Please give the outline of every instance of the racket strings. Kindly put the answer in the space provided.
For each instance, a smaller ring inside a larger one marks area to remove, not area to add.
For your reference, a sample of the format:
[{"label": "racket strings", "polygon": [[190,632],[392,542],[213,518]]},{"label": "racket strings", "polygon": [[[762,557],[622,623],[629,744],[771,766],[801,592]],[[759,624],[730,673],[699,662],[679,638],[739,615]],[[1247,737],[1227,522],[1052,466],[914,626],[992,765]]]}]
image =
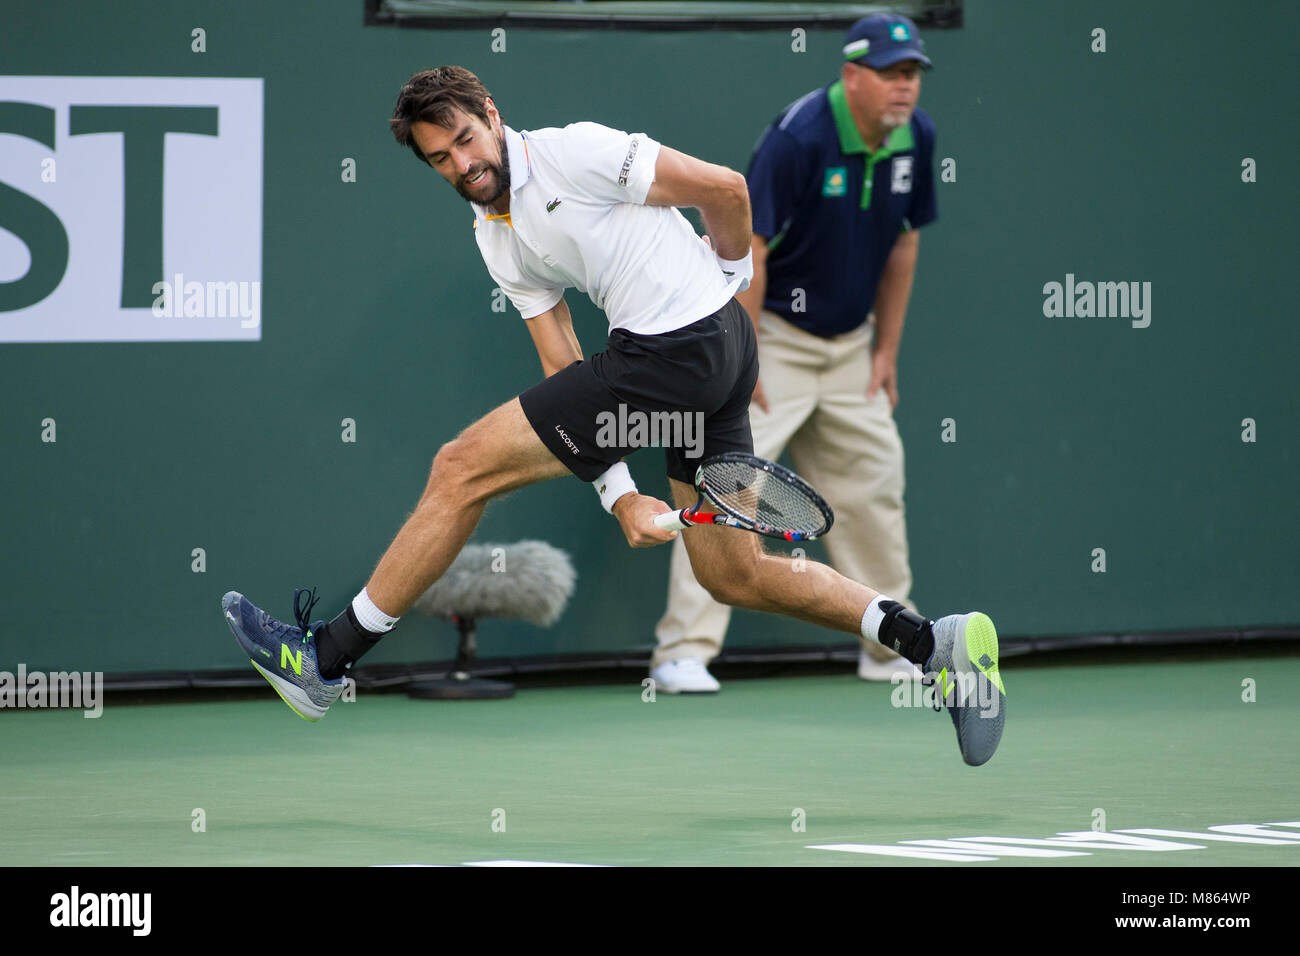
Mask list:
[{"label": "racket strings", "polygon": [[753,522],[789,531],[815,535],[824,529],[826,518],[817,503],[797,487],[763,469],[741,461],[720,461],[706,466],[704,489],[708,497],[725,510],[729,510]]}]

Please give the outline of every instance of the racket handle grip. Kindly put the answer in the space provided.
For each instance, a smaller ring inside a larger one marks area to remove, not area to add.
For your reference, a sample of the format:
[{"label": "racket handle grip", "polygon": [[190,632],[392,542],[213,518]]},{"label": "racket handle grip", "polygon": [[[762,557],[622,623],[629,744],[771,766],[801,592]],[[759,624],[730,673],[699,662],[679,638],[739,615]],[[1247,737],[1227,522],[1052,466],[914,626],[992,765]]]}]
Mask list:
[{"label": "racket handle grip", "polygon": [[693,526],[688,522],[683,521],[681,517],[682,511],[678,510],[665,513],[658,515],[653,519],[656,526],[665,530],[683,530]]}]

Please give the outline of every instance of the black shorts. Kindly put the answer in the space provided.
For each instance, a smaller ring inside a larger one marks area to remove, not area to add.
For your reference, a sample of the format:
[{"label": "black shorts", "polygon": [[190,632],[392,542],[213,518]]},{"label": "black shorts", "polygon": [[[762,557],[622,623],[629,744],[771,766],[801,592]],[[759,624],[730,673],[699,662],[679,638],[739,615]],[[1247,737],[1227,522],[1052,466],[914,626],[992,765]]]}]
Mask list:
[{"label": "black shorts", "polygon": [[715,313],[681,329],[653,336],[614,329],[604,351],[564,368],[518,396],[525,415],[544,444],[580,479],[593,482],[609,467],[640,447],[664,447],[669,477],[691,484],[700,461],[726,451],[753,452],[748,408],[758,375],[757,347],[752,322],[735,298]]}]

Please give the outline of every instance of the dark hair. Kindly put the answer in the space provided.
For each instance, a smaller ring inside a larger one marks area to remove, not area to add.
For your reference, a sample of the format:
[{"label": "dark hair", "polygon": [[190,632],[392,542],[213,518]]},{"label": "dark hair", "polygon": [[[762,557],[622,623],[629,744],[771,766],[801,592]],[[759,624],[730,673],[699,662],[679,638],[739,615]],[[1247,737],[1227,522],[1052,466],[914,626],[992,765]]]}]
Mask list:
[{"label": "dark hair", "polygon": [[448,129],[452,127],[457,109],[482,120],[490,126],[485,101],[490,95],[479,79],[471,72],[459,66],[444,66],[415,74],[402,86],[389,125],[398,143],[409,147],[421,163],[427,165],[427,160],[412,137],[411,127],[414,122],[423,121]]}]

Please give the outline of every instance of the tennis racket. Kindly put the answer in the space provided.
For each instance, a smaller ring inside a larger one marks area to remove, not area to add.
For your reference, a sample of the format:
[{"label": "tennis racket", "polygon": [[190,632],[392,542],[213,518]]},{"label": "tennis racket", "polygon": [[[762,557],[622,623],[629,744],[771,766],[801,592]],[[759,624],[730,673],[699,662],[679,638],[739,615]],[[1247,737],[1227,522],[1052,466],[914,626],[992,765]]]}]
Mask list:
[{"label": "tennis racket", "polygon": [[[809,541],[823,536],[833,524],[833,512],[827,503],[807,482],[783,466],[746,453],[730,452],[707,459],[697,469],[694,485],[700,496],[695,506],[655,516],[654,523],[664,530],[682,530],[695,525],[714,524],[741,528],[769,537],[790,541]],[[707,500],[718,512],[701,511]]]}]

